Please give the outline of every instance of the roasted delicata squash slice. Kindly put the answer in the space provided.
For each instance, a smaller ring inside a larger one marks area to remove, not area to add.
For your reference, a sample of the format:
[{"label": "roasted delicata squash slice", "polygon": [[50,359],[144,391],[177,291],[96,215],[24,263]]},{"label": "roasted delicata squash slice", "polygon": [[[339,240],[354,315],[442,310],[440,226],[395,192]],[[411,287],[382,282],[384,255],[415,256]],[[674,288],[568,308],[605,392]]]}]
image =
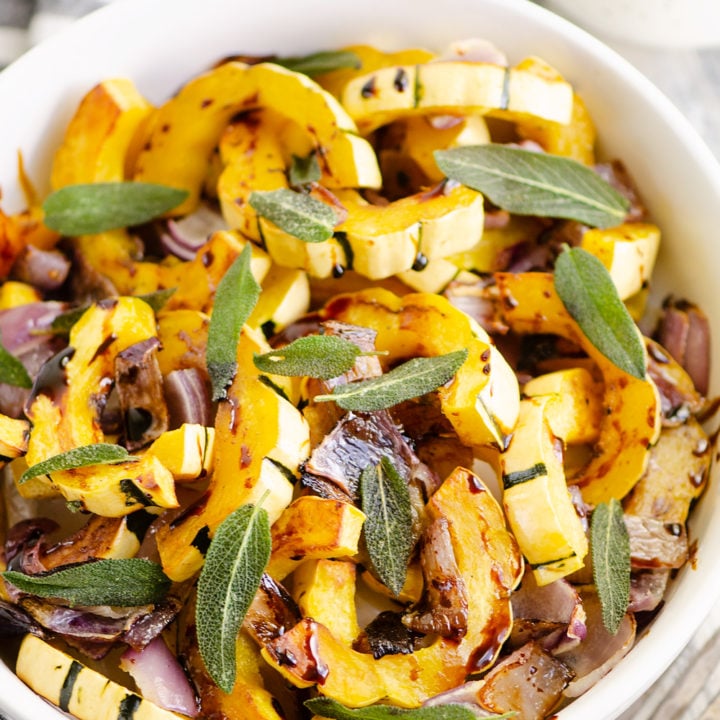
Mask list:
[{"label": "roasted delicata squash slice", "polygon": [[[160,107],[154,115],[135,169],[134,179],[161,183],[185,189],[190,193],[189,199],[175,210],[175,214],[186,214],[195,206],[207,172],[210,155],[220,139],[223,130],[234,116],[241,112],[261,108],[274,109],[303,128],[310,128],[316,154],[333,187],[380,187],[381,180],[376,158],[371,146],[357,135],[355,124],[335,98],[306,76],[270,63],[249,66],[235,61],[230,61],[187,83],[176,96]],[[190,146],[195,152],[187,153]]]},{"label": "roasted delicata squash slice", "polygon": [[421,48],[410,48],[392,52],[386,52],[369,45],[353,45],[343,49],[353,53],[358,57],[359,63],[358,67],[338,69],[315,77],[316,81],[325,89],[339,99],[343,90],[350,80],[381,68],[403,65],[409,65],[425,63],[433,59],[436,55],[428,50]]},{"label": "roasted delicata squash slice", "polygon": [[[198,250],[195,257],[185,265],[176,290],[165,305],[166,311],[185,309],[211,313],[217,287],[225,273],[249,242],[238,233],[222,230],[213,233],[207,241]],[[251,245],[250,269],[257,282],[262,282],[272,263],[266,252],[255,245]]]},{"label": "roasted delicata squash slice", "polygon": [[437,150],[463,146],[485,144],[491,142],[488,126],[482,115],[468,115],[463,117],[458,117],[447,125],[434,126],[431,118],[423,116],[410,117],[402,121],[401,138],[397,150],[399,154],[412,160],[430,182],[439,183],[446,177],[438,167],[433,154]]},{"label": "roasted delicata squash slice", "polygon": [[614,497],[619,499],[625,496],[644,473],[647,465],[650,449],[657,440],[661,429],[660,400],[657,388],[650,378],[636,378],[619,369],[603,356],[587,338],[568,313],[555,291],[552,274],[542,273],[494,274],[502,316],[509,327],[519,333],[548,333],[567,338],[580,345],[601,371],[604,380],[603,413],[592,459],[576,474],[568,479],[578,485],[586,502],[594,505]]},{"label": "roasted delicata squash slice", "polygon": [[449,189],[442,185],[432,190],[399,199],[386,206],[363,204],[348,206],[348,217],[337,229],[345,238],[352,251],[352,268],[369,279],[381,279],[412,269],[418,257],[429,259],[440,258],[469,249],[477,243],[482,235],[484,224],[484,200],[481,194],[460,184]]},{"label": "roasted delicata squash slice", "polygon": [[296,472],[300,463],[307,458],[310,448],[308,427],[300,412],[287,400],[261,380],[259,372],[253,364],[253,354],[267,352],[269,348],[260,333],[244,327],[237,351],[238,368],[226,400],[220,403],[215,422],[215,465],[206,493],[184,514],[158,531],[157,542],[164,570],[171,579],[181,581],[189,578],[202,567],[205,552],[215,529],[232,511],[243,504],[259,502],[264,497],[262,506],[268,513],[271,523],[275,522],[293,498],[293,485],[289,478]]},{"label": "roasted delicata squash slice", "polygon": [[561,441],[554,433],[548,420],[548,408],[552,406],[553,398],[546,395],[521,401],[519,418],[508,447],[500,456],[503,488],[503,503],[509,524],[523,554],[532,567],[538,585],[546,585],[583,567],[588,550],[588,544],[584,528],[573,504],[567,488],[563,466],[563,454]]},{"label": "roasted delicata squash slice", "polygon": [[372,655],[358,652],[348,647],[345,631],[336,637],[329,629],[309,616],[264,646],[262,653],[266,660],[297,687],[317,686],[319,692],[353,708],[383,701],[403,707],[416,707],[429,697],[461,684],[468,673],[479,671],[491,664],[510,630],[512,619],[509,597],[522,572],[522,561],[513,538],[506,529],[502,512],[492,495],[471,472],[459,467],[446,479],[427,504],[430,520],[446,518],[448,525],[459,573],[468,590],[467,631],[462,639],[437,638],[429,645],[409,654],[389,654],[376,660]]},{"label": "roasted delicata squash slice", "polygon": [[196,424],[186,423],[179,428],[165,432],[149,447],[147,452],[157,457],[171,472],[176,481],[180,482],[195,480],[209,475],[212,471],[214,460],[214,450],[215,432],[214,428]]},{"label": "roasted delicata squash slice", "polygon": [[207,345],[210,318],[208,314],[197,310],[186,309],[168,310],[163,309],[157,316],[157,332],[160,343],[157,354],[158,362],[163,377],[175,370],[193,368],[206,370],[205,350]]},{"label": "roasted delicata squash slice", "polygon": [[32,285],[23,282],[7,280],[0,287],[0,310],[8,309],[36,302],[42,301],[42,294]]},{"label": "roasted delicata squash slice", "polygon": [[566,82],[536,71],[534,67],[507,67],[483,62],[443,61],[383,68],[354,79],[345,86],[342,96],[342,103],[363,135],[402,117],[427,114],[454,114],[459,115],[492,113],[513,119],[520,119],[530,116],[565,124],[572,118],[573,94],[571,86]]},{"label": "roasted delicata squash slice", "polygon": [[553,435],[568,444],[590,443],[597,440],[602,412],[602,383],[597,382],[588,369],[580,366],[563,369],[537,376],[525,384],[522,389],[523,396],[531,398],[536,397],[546,397],[549,401],[545,404],[544,413]]},{"label": "roasted delicata squash slice", "polygon": [[318,559],[305,562],[293,572],[293,596],[303,617],[311,617],[330,631],[335,639],[350,647],[360,634],[360,628],[355,610],[355,602],[357,566],[352,560],[332,559]]},{"label": "roasted delicata squash slice", "polygon": [[286,508],[272,527],[272,552],[267,571],[275,580],[282,580],[304,561],[325,558],[337,558],[354,557],[358,552],[361,530],[366,516],[352,504],[314,496],[304,496],[298,498]]},{"label": "roasted delicata squash slice", "polygon": [[[27,463],[32,465],[81,446],[107,442],[100,423],[100,414],[115,378],[115,361],[119,353],[137,343],[156,336],[154,313],[148,304],[138,298],[122,297],[100,302],[90,307],[71,329],[68,348],[49,362],[37,378],[27,414],[34,427],[28,444]],[[93,466],[54,472],[19,485],[19,492],[26,497],[60,494],[85,510],[109,517],[125,515],[144,506],[177,507],[172,473],[154,456],[144,455],[138,458],[113,465]]]},{"label": "roasted delicata squash slice", "polygon": [[115,718],[131,717],[135,720],[181,720],[186,717],[162,708],[74,659],[38,637],[27,635],[21,644],[16,665],[16,671],[21,680],[36,692],[64,711],[81,720],[96,720]]},{"label": "roasted delicata squash slice", "polygon": [[626,300],[640,291],[650,279],[660,245],[660,229],[652,224],[635,222],[622,224],[608,229],[591,228],[584,233],[580,246],[600,259],[607,269],[617,289],[621,299]]},{"label": "roasted delicata squash slice", "polygon": [[105,279],[97,290],[105,296],[149,294],[161,290],[177,287],[185,273],[186,264],[174,257],[169,257],[157,262],[139,259],[137,241],[124,229],[116,229],[97,234],[77,237],[71,240],[75,257],[80,273],[91,273]]},{"label": "roasted delicata squash slice", "polygon": [[514,427],[519,409],[519,389],[516,377],[506,361],[493,345],[485,332],[445,298],[427,293],[412,293],[399,297],[384,289],[372,288],[360,292],[337,296],[321,310],[322,319],[334,319],[377,330],[376,349],[386,353],[385,362],[394,363],[413,357],[440,355],[464,348],[468,349],[468,357],[451,384],[438,390],[443,411],[464,444],[472,447],[489,444],[504,447],[506,437]]},{"label": "roasted delicata squash slice", "polygon": [[306,271],[296,268],[288,268],[273,264],[262,282],[260,296],[252,313],[247,322],[248,326],[261,328],[269,334],[274,333],[302,317],[309,309],[311,300],[309,279]]},{"label": "roasted delicata squash slice", "polygon": [[30,424],[25,420],[12,418],[0,413],[0,466],[11,460],[22,456],[26,453],[30,434]]},{"label": "roasted delicata squash slice", "polygon": [[[119,353],[134,344],[155,336],[155,317],[149,305],[138,298],[125,297],[92,305],[71,329],[68,349],[51,361],[37,379],[27,415],[34,427],[28,444],[27,463],[33,465],[78,447],[107,441],[100,425],[100,412],[112,385],[115,359]],[[154,457],[145,455],[136,460],[129,460],[113,465],[100,465],[54,472],[49,475],[32,479],[18,486],[20,494],[26,497],[48,496],[60,493],[69,501],[88,511],[109,517],[125,515],[145,506],[176,507],[177,502],[172,474]]]},{"label": "roasted delicata squash slice", "polygon": [[51,185],[55,189],[74,184],[84,183],[121,181],[128,177],[136,151],[139,131],[154,109],[128,78],[115,78],[101,82],[85,95],[67,127],[63,141],[55,154],[51,174]]}]

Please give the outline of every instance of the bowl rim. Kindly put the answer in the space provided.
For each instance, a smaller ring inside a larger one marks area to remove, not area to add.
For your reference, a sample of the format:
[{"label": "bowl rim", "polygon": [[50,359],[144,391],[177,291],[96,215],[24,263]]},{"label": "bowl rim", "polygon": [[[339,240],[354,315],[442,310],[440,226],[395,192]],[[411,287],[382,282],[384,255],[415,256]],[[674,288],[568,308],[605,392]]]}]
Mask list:
[{"label": "bowl rim", "polygon": [[[684,603],[683,619],[689,632],[683,637],[668,633],[674,620],[661,613],[648,632],[643,635],[621,666],[622,672],[610,673],[597,685],[557,714],[561,720],[615,717],[634,702],[669,666],[696,632],[720,595],[720,559],[710,556],[712,544],[709,540],[720,542],[720,529],[714,531],[711,525],[709,537],[699,548],[695,568],[684,568],[680,575],[683,579],[693,572],[715,570],[709,577],[718,579],[703,592],[689,597],[685,589],[687,583],[676,583],[669,598]],[[656,112],[668,138],[680,136],[690,164],[697,169],[706,193],[720,198],[720,166],[705,143],[687,119],[671,101],[624,58],[588,33],[546,9],[524,0],[448,0],[454,12],[472,11],[474,6],[482,6],[510,17],[525,16],[536,31],[541,30],[560,43],[560,55],[570,50],[568,57],[577,56],[617,78],[622,78],[623,87],[635,93],[643,106]],[[143,0],[113,0],[115,1],[84,17],[30,50],[0,73],[0,98],[20,91],[24,78],[42,71],[48,60],[68,47],[78,46],[80,55],[97,48],[97,42],[84,51],[84,41],[89,37],[111,32],[118,22],[130,15],[160,18],[161,8],[171,8],[188,23],[198,8],[198,0],[157,0],[150,6]],[[4,663],[0,663],[0,686],[12,691],[0,693],[0,711],[18,713],[17,699],[21,702],[19,720],[36,719],[41,708],[55,707],[42,700],[17,679]],[[217,12],[233,4],[232,0],[205,0],[202,12]],[[304,7],[307,13],[323,11],[323,0],[306,0]],[[719,504],[717,482],[712,481],[705,496],[715,495],[713,505]],[[336,0],[334,8],[353,6],[351,0]],[[603,703],[610,714],[597,715],[597,705]],[[149,85],[156,92],[161,84],[155,75]],[[700,505],[703,516],[710,516],[707,500]],[[266,5],[279,7],[283,0],[266,0]],[[381,0],[370,0],[371,7],[381,7]],[[648,665],[655,669],[651,675],[646,674]],[[608,698],[613,698],[614,706],[607,707]],[[666,638],[661,642],[656,641],[659,634]]]}]

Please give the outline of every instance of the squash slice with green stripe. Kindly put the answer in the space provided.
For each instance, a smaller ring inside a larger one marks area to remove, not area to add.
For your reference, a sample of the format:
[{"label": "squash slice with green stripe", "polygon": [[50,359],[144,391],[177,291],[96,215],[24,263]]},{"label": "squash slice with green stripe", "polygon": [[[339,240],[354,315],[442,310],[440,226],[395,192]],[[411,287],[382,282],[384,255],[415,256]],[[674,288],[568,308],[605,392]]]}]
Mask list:
[{"label": "squash slice with green stripe", "polygon": [[588,543],[581,520],[574,508],[566,483],[563,467],[563,442],[551,432],[547,416],[548,407],[552,402],[550,395],[521,400],[519,417],[507,450],[500,455],[503,487],[503,503],[508,521],[522,552],[532,568],[538,585],[544,585],[582,568],[588,551]]}]

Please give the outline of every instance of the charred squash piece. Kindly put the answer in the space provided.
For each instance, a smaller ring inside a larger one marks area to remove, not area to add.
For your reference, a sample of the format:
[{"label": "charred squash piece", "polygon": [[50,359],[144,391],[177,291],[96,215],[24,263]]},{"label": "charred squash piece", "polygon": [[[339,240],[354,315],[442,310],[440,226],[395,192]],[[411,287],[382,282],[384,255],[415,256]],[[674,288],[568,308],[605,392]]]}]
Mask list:
[{"label": "charred squash piece", "polygon": [[175,370],[194,368],[206,372],[206,366],[205,353],[210,319],[209,315],[201,311],[188,309],[168,310],[163,309],[157,316],[157,331],[160,344],[157,356],[161,372],[164,376]]},{"label": "charred squash piece", "polygon": [[[31,465],[78,447],[107,441],[100,425],[100,415],[113,383],[116,356],[130,346],[156,336],[154,312],[148,304],[137,298],[123,297],[91,306],[71,330],[68,350],[51,360],[37,379],[27,413],[34,428],[28,445],[27,462]],[[145,506],[177,507],[173,476],[155,457],[145,455],[136,460],[105,466],[94,466],[56,472],[20,485],[18,490],[25,496],[61,494],[87,511],[110,517],[125,515]]]},{"label": "charred squash piece", "polygon": [[185,273],[186,264],[175,258],[168,258],[160,262],[145,261],[138,259],[138,245],[125,229],[116,229],[97,234],[78,237],[71,240],[76,258],[83,270],[95,273],[110,282],[111,288],[104,295],[138,295],[151,293],[159,290],[177,287]]},{"label": "charred squash piece", "polygon": [[137,148],[136,141],[139,130],[152,112],[153,108],[139,92],[130,80],[125,78],[116,78],[100,82],[84,96],[67,127],[63,141],[55,155],[51,175],[51,186],[56,189],[69,185],[81,183],[122,181],[127,177]]},{"label": "charred squash piece", "polygon": [[[225,273],[242,251],[248,241],[238,233],[227,231],[216,231],[198,250],[195,258],[184,265],[182,275],[178,283],[177,291],[170,297],[164,309],[168,311],[173,310],[186,309],[198,311],[210,314],[211,312],[217,287]],[[251,271],[258,282],[262,282],[272,263],[266,252],[255,245],[251,245],[252,254],[250,264]]]},{"label": "charred squash piece", "polygon": [[[589,166],[595,163],[595,152],[596,130],[588,109],[580,96],[574,92],[572,112],[569,123],[563,124],[539,118],[526,118],[517,126],[520,137],[537,142],[547,153],[569,157]],[[517,69],[533,70],[548,77],[563,81],[562,76],[552,67],[537,57],[530,57],[518,64]]]},{"label": "charred squash piece", "polygon": [[176,429],[164,432],[148,449],[148,453],[157,457],[170,471],[177,482],[186,482],[195,480],[209,475],[212,471],[214,460],[215,428],[200,425],[187,423]]},{"label": "charred squash piece", "polygon": [[328,629],[336,639],[350,648],[360,633],[355,607],[356,578],[357,566],[355,562],[348,560],[317,559],[305,562],[293,572],[293,595],[303,616],[313,618]]},{"label": "charred squash piece", "polygon": [[568,83],[539,71],[536,67],[506,67],[489,63],[456,61],[448,61],[415,65],[405,65],[383,68],[353,79],[345,86],[342,96],[343,104],[356,123],[361,133],[366,134],[383,125],[403,117],[432,114],[481,114],[492,113],[514,121],[530,116],[565,124],[571,119],[574,92]]},{"label": "charred squash piece", "polygon": [[606,229],[594,228],[587,230],[582,237],[581,246],[601,260],[607,269],[618,291],[620,298],[624,300],[639,292],[649,280],[653,270],[660,243],[660,231],[657,226],[647,223],[634,222],[621,224],[615,227]]},{"label": "charred squash piece", "polygon": [[30,424],[25,420],[12,418],[0,413],[0,467],[10,460],[20,457],[26,453],[30,434]]},{"label": "charred squash piece", "polygon": [[567,444],[594,442],[597,438],[602,412],[602,385],[595,381],[588,369],[581,367],[574,367],[537,376],[523,386],[522,390],[524,397],[547,397],[548,401],[545,405],[544,414],[553,434]]},{"label": "charred squash piece", "polygon": [[293,498],[293,484],[287,477],[293,475],[309,453],[309,431],[305,421],[297,409],[262,380],[253,362],[253,353],[263,353],[269,349],[262,336],[246,327],[242,332],[237,352],[237,372],[228,392],[228,399],[220,403],[215,422],[215,468],[205,495],[176,520],[158,530],[157,541],[164,570],[171,579],[181,581],[189,578],[201,568],[207,546],[218,525],[236,508],[246,503],[257,503],[268,490],[262,506],[268,513],[272,525]]},{"label": "charred squash piece", "polygon": [[337,98],[341,97],[343,88],[353,79],[379,69],[399,65],[410,65],[428,62],[435,57],[434,53],[422,48],[412,48],[404,49],[394,52],[385,52],[369,45],[353,45],[344,49],[351,52],[357,56],[360,62],[359,67],[338,69],[315,77],[318,83]]},{"label": "charred squash piece", "polygon": [[507,450],[500,455],[503,485],[503,503],[510,526],[522,552],[532,567],[538,585],[546,585],[583,567],[588,550],[587,538],[580,518],[576,512],[567,488],[563,466],[563,450],[561,440],[553,433],[548,417],[548,409],[552,404],[552,399],[546,396],[521,401],[520,415]]},{"label": "charred squash piece", "polygon": [[267,571],[275,580],[282,580],[301,563],[306,560],[352,557],[357,554],[361,530],[366,516],[352,504],[313,496],[304,496],[298,498],[285,509],[272,527],[272,552]]},{"label": "charred squash piece", "polygon": [[80,720],[95,720],[102,717],[128,717],[128,709],[132,708],[132,717],[136,720],[181,720],[186,717],[160,707],[86,666],[39,638],[29,634],[23,640],[18,655],[16,671],[21,680],[43,697]]},{"label": "charred squash piece", "polygon": [[319,692],[351,707],[365,706],[381,700],[404,707],[417,707],[427,698],[462,683],[467,673],[479,671],[491,664],[509,633],[512,622],[509,595],[521,575],[522,561],[514,540],[506,529],[501,508],[476,476],[459,467],[445,481],[428,503],[427,509],[431,519],[443,518],[447,520],[460,575],[468,590],[468,623],[466,635],[460,641],[438,638],[433,643],[410,654],[386,655],[378,659],[350,649],[325,626],[308,617],[280,636],[266,644],[261,652],[266,660],[297,687],[317,686]]},{"label": "charred squash piece", "polygon": [[481,328],[470,321],[468,317],[442,297],[424,293],[413,293],[399,297],[388,291],[376,288],[336,297],[321,312],[323,319],[334,319],[377,330],[376,349],[387,352],[386,362],[393,363],[413,357],[439,355],[463,348],[468,348],[468,358],[456,375],[453,382],[439,391],[443,413],[453,426],[464,445],[472,446],[495,444],[503,448],[506,435],[511,432],[516,420],[519,406],[519,391],[515,375]]},{"label": "charred squash piece", "polygon": [[260,671],[261,661],[259,650],[244,628],[240,631],[235,642],[236,678],[232,692],[228,694],[222,691],[212,679],[208,673],[198,647],[195,618],[196,608],[196,596],[194,591],[178,617],[178,653],[183,660],[188,673],[200,696],[200,712],[202,717],[233,718],[247,718],[247,720],[282,720],[272,696],[266,688]]},{"label": "charred squash piece", "polygon": [[519,333],[548,333],[567,338],[580,345],[602,372],[605,390],[603,399],[604,411],[592,459],[568,480],[578,485],[586,502],[593,505],[611,499],[624,497],[643,474],[647,465],[650,448],[657,440],[661,429],[660,400],[656,386],[649,378],[639,379],[624,372],[608,361],[590,342],[568,313],[555,291],[552,275],[543,273],[496,273],[495,277],[503,318],[510,328]]},{"label": "charred squash piece", "polygon": [[[195,206],[208,166],[209,158],[225,127],[237,113],[259,108],[272,108],[304,128],[312,128],[311,133],[317,156],[335,187],[380,187],[381,180],[376,158],[370,145],[357,135],[354,123],[335,98],[306,76],[270,63],[249,66],[232,60],[185,84],[177,95],[162,106],[155,114],[136,166],[135,179],[172,185],[189,191],[190,198],[174,211],[178,214],[186,214]],[[191,146],[195,152],[186,152]]]}]

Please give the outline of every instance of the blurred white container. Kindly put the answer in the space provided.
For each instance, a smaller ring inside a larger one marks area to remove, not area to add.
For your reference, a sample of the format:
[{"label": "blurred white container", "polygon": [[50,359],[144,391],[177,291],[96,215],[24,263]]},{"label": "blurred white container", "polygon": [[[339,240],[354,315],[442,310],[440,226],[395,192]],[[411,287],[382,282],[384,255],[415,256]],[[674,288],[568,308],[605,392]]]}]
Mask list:
[{"label": "blurred white container", "polygon": [[544,0],[541,4],[562,15],[604,39],[611,39],[639,45],[674,48],[694,48],[720,46],[720,0]]}]

